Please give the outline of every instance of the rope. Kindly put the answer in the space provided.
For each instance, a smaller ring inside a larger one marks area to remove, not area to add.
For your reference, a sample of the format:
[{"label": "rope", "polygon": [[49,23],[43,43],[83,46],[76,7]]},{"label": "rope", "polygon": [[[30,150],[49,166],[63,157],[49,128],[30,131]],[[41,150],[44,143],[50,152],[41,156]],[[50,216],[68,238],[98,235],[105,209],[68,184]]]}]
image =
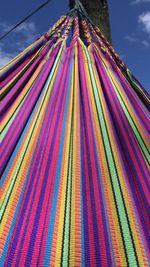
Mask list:
[{"label": "rope", "polygon": [[41,5],[31,13],[24,18],[24,19],[19,22],[14,26],[7,32],[3,35],[0,37],[0,41],[4,39],[6,37],[13,31],[17,28],[23,23],[31,17],[41,9],[47,5],[51,0],[49,0],[47,1]]}]

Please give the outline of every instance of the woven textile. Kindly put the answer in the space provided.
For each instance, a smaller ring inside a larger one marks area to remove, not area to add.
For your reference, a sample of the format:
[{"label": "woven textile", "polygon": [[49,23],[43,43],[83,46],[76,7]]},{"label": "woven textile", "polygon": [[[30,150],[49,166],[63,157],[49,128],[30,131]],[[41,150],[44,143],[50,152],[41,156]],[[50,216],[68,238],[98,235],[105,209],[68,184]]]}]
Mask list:
[{"label": "woven textile", "polygon": [[149,97],[138,81],[136,80],[98,29],[81,16],[62,16],[51,29],[0,70],[1,106],[1,145],[0,154],[1,191],[0,266],[18,266],[22,267],[35,266],[50,266],[121,267],[150,266],[150,224],[149,209],[150,205],[149,152],[148,119]]}]

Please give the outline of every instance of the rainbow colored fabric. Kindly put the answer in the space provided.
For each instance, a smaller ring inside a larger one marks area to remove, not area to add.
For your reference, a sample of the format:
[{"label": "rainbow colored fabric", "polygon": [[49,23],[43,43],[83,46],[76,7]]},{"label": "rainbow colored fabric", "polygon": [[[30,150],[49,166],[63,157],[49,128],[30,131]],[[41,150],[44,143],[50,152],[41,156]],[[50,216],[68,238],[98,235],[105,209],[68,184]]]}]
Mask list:
[{"label": "rainbow colored fabric", "polygon": [[32,267],[53,266],[117,267],[145,267],[150,266],[150,206],[149,145],[148,122],[149,96],[123,63],[117,54],[97,28],[93,26],[85,19],[75,16],[62,16],[52,28],[0,70],[1,103],[1,148],[0,153],[1,191],[0,266]]}]

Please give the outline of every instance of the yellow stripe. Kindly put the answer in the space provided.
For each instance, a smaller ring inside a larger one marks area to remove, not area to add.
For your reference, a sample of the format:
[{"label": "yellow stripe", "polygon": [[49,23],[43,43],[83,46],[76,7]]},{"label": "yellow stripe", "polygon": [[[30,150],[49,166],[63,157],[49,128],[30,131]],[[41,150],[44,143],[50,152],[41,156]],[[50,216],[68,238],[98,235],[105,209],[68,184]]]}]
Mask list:
[{"label": "yellow stripe", "polygon": [[[107,126],[108,130],[109,139],[111,144],[115,162],[118,174],[118,177],[121,185],[121,189],[123,194],[123,197],[127,212],[130,225],[134,241],[138,257],[140,264],[144,267],[145,265],[141,251],[141,249],[144,250],[144,245],[143,247],[142,241],[138,227],[138,225],[135,217],[134,212],[131,201],[130,200],[131,198],[127,189],[125,177],[123,170],[123,166],[121,158],[118,157],[118,152],[117,154],[118,148],[116,142],[116,140],[113,134],[113,131],[112,126],[110,120],[108,116],[108,111],[106,108],[106,106],[104,96],[102,90],[100,94],[99,92],[99,96],[101,99],[101,101]],[[97,76],[95,80],[96,80],[98,88],[99,88],[100,85],[98,81],[98,75],[95,76]],[[96,75],[96,72],[95,68],[94,66],[94,71]]]},{"label": "yellow stripe", "polygon": [[7,63],[4,67],[0,68],[0,74],[1,74],[7,70],[9,68],[10,68],[13,63],[23,56],[23,54],[25,54],[27,52],[35,45],[43,39],[44,39],[43,35],[39,40],[35,41],[34,43],[30,45],[24,50],[19,54]]},{"label": "yellow stripe", "polygon": [[77,147],[76,149],[77,142],[76,138],[77,126],[77,103],[78,85],[78,77],[77,72],[78,74],[77,63],[78,65],[77,58],[77,46],[75,43],[74,55],[75,57],[74,68],[75,74],[74,72],[72,73],[74,81],[74,85],[73,83],[74,89],[74,109],[73,128],[73,152],[72,156],[73,160],[72,165],[72,190],[71,209],[71,213],[70,232],[70,245],[71,243],[70,250],[70,260],[69,262],[71,266],[75,266],[75,239],[76,231],[75,233],[76,221],[76,182],[77,176],[76,171],[77,157],[76,159],[77,153]]},{"label": "yellow stripe", "polygon": [[72,77],[71,87],[70,96],[70,101],[69,105],[68,114],[67,127],[65,136],[66,142],[63,153],[64,162],[62,163],[62,167],[60,175],[62,183],[62,190],[60,198],[61,199],[60,206],[60,212],[58,220],[58,235],[56,247],[56,251],[55,264],[54,266],[60,266],[61,261],[62,245],[62,241],[64,229],[63,230],[64,224],[64,223],[65,203],[66,192],[67,178],[68,167],[69,157],[70,137],[71,129],[72,109],[73,101],[73,75]]},{"label": "yellow stripe", "polygon": [[[13,176],[10,176],[9,180],[6,186],[5,183],[3,186],[5,189],[2,195],[2,198],[0,199],[4,199],[5,195],[6,195],[11,182],[11,177]],[[55,73],[51,81],[51,84],[49,86],[49,93],[50,93],[51,93],[52,87],[54,83],[56,75],[57,71],[58,73],[59,63],[56,68]],[[42,68],[42,67],[44,63],[45,62],[40,63],[42,64],[42,66],[38,68]],[[46,100],[45,99],[45,104],[47,104]],[[47,94],[49,95],[47,96],[48,98],[50,94]],[[9,175],[6,176],[9,177]],[[37,72],[39,71],[38,69]],[[28,87],[30,86],[29,84]]]},{"label": "yellow stripe", "polygon": [[25,70],[26,72],[29,66],[30,67],[33,62],[36,58],[39,53],[39,49],[34,56],[35,57],[31,57],[33,58],[21,69],[19,73],[17,73],[17,74],[14,78],[10,80],[10,82],[5,85],[2,90],[2,93],[6,91],[7,91],[7,90],[12,83],[13,85],[13,82],[17,82],[17,79],[18,81],[20,77],[21,79],[21,75],[24,74]]},{"label": "yellow stripe", "polygon": [[[86,73],[87,83],[90,99],[90,107],[92,111],[93,120],[95,128],[97,145],[99,161],[100,162],[102,163],[101,169],[104,170],[102,177],[107,205],[107,209],[111,212],[112,211],[111,215],[109,214],[108,214],[110,221],[110,225],[114,227],[115,231],[115,236],[113,233],[112,236],[113,248],[115,248],[114,253],[117,262],[118,257],[118,253],[120,258],[123,265],[121,266],[127,266],[125,254],[124,247],[120,230],[116,207],[112,190],[109,172],[106,157],[105,151],[99,123],[98,118],[95,102],[92,87],[91,80],[90,80],[88,67],[85,63]],[[100,84],[98,85],[99,91],[99,95],[103,94],[102,93],[102,89]],[[96,77],[96,80],[98,80],[98,77]],[[116,245],[117,243],[117,247],[116,249]],[[103,102],[102,98],[101,101]],[[109,207],[110,205],[111,209]],[[92,59],[92,54],[91,57]],[[95,68],[94,71],[95,73]]]},{"label": "yellow stripe", "polygon": [[[35,115],[33,119],[32,120],[32,124],[31,122],[32,128],[31,126],[29,127],[30,131],[28,135],[27,136],[23,143],[22,141],[22,145],[19,150],[19,151],[16,156],[16,162],[13,162],[13,166],[11,166],[9,171],[8,176],[9,176],[11,172],[10,182],[14,176],[16,172],[17,167],[19,166],[19,162],[21,162],[21,158],[22,159],[20,155],[24,156],[23,155],[23,151],[25,150],[25,147],[30,136],[32,131],[32,129],[36,120]],[[47,88],[47,89],[44,94],[42,99],[43,99],[44,99],[44,106],[43,111],[41,111],[40,115],[40,119],[45,113],[45,109],[49,102],[49,98],[56,78],[56,74],[58,70],[59,66],[57,66],[57,67],[50,83]],[[14,195],[16,186],[18,184],[16,181],[15,185],[14,189],[13,187],[13,195],[12,194],[10,200],[8,204],[7,209],[8,214],[9,214],[9,210],[10,204],[13,200],[13,196]],[[3,230],[3,226],[4,226],[6,220],[5,219],[0,230],[0,235]],[[20,180],[22,176],[22,173],[19,172],[17,180],[18,179]],[[35,129],[33,135],[32,139],[34,142],[35,138],[34,140],[36,132]],[[39,125],[40,121],[39,118],[37,123],[36,130]],[[22,166],[24,166],[24,165],[26,162],[24,159]],[[35,112],[36,116],[37,118],[38,113],[39,112]],[[42,104],[43,100],[42,100],[41,101],[39,105],[40,105]],[[45,100],[44,97],[46,95],[46,98]],[[47,92],[48,92],[47,96],[46,94]],[[21,172],[22,168],[21,166],[21,170],[20,170]],[[6,213],[5,211],[5,215],[7,215]],[[38,105],[38,110],[39,108],[39,106]],[[9,182],[8,187],[10,184]],[[32,143],[31,140],[30,142]]]}]

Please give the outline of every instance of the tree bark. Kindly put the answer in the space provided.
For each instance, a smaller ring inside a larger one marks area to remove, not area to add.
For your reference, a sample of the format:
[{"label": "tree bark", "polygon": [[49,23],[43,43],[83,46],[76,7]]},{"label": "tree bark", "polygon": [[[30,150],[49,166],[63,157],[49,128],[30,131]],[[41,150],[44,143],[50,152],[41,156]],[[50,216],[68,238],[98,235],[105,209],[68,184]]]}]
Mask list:
[{"label": "tree bark", "polygon": [[[107,0],[81,0],[82,3],[89,16],[96,26],[97,25],[100,29],[101,31],[110,43],[111,43],[112,39],[111,38],[111,34],[109,18],[108,5],[108,4]],[[70,8],[73,8],[75,4],[75,0],[70,0]]]}]

